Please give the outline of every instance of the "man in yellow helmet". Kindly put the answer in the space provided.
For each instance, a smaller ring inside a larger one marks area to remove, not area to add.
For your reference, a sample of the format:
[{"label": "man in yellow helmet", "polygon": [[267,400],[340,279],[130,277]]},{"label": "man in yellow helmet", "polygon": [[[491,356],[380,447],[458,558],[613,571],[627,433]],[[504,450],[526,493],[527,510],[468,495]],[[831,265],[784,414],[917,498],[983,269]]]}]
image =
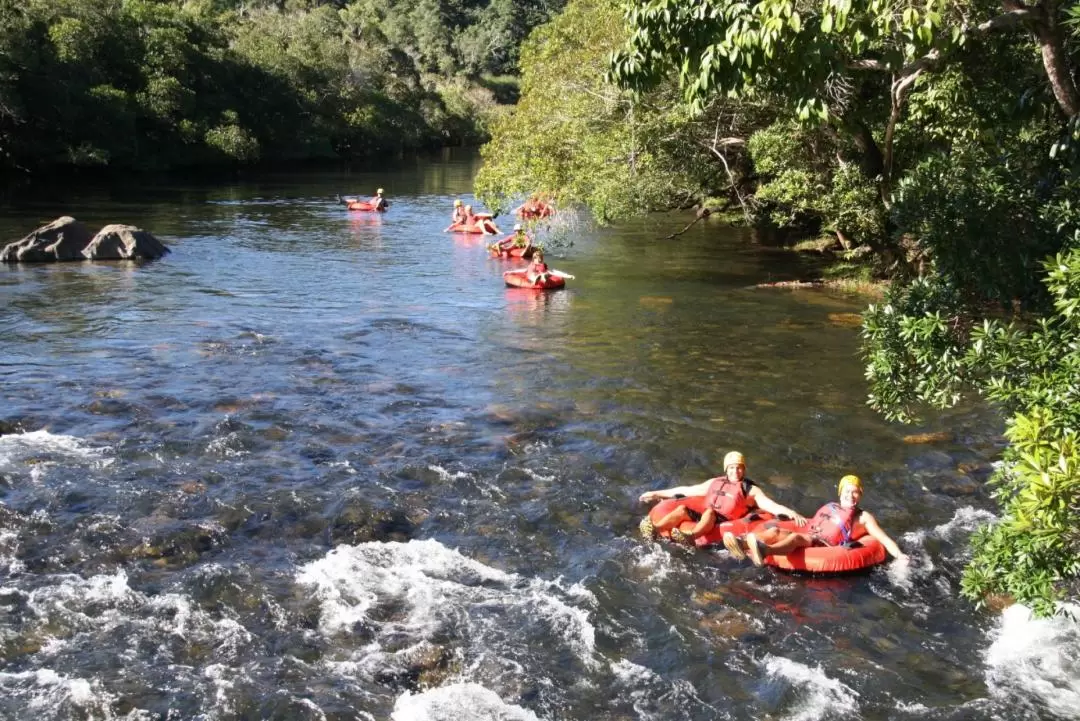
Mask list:
[{"label": "man in yellow helmet", "polygon": [[841,546],[868,535],[880,542],[895,559],[907,561],[908,557],[881,528],[871,513],[860,508],[859,503],[863,493],[861,481],[856,475],[845,475],[840,481],[838,487],[839,503],[833,502],[827,503],[818,510],[805,533],[776,528],[768,528],[758,533],[748,533],[745,538],[745,553],[736,538],[730,534],[724,534],[724,544],[736,557],[743,558],[748,555],[755,565],[762,566],[764,557],[770,555],[784,555],[808,546]]},{"label": "man in yellow helmet", "polygon": [[[696,538],[712,530],[718,522],[731,521],[744,517],[756,508],[778,516],[785,515],[794,519],[798,525],[806,524],[806,519],[795,511],[772,500],[745,475],[745,459],[741,453],[732,450],[724,458],[725,475],[707,480],[699,484],[645,492],[638,499],[645,504],[658,500],[682,497],[687,499],[663,517],[654,522],[648,516],[640,523],[640,530],[643,536],[651,540],[659,533],[668,532],[670,538],[676,542],[693,545]],[[679,525],[688,520],[696,522],[694,528],[688,533],[681,532]]]},{"label": "man in yellow helmet", "polygon": [[461,199],[455,199],[454,203],[454,207],[451,218],[452,224],[466,223],[467,215],[463,203]]},{"label": "man in yellow helmet", "polygon": [[384,210],[388,207],[388,203],[383,196],[384,191],[383,188],[378,188],[375,195],[370,202],[375,210]]}]

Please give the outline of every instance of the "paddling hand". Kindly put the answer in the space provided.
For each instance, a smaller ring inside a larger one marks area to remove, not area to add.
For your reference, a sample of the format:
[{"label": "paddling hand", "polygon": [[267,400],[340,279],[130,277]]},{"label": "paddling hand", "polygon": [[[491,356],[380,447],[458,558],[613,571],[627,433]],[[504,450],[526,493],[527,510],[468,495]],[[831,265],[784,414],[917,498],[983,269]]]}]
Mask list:
[{"label": "paddling hand", "polygon": [[658,496],[655,491],[648,491],[641,494],[638,500],[643,503],[649,503],[655,500]]},{"label": "paddling hand", "polygon": [[808,521],[805,517],[797,513],[793,514],[793,519],[797,526],[801,527],[807,525]]}]

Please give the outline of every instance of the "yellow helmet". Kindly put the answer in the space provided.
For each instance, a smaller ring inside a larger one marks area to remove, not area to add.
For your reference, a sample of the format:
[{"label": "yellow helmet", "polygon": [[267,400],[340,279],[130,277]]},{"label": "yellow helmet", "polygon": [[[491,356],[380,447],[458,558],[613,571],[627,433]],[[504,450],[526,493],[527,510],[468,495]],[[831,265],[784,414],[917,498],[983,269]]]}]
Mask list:
[{"label": "yellow helmet", "polygon": [[725,455],[723,466],[725,470],[732,465],[741,465],[745,467],[746,463],[742,453],[735,451],[731,451]]},{"label": "yellow helmet", "polygon": [[462,204],[462,200],[460,199],[455,199],[454,204],[455,207],[461,206]]},{"label": "yellow helmet", "polygon": [[381,195],[384,193],[384,189],[382,188],[378,188],[376,192],[377,195]]},{"label": "yellow helmet", "polygon": [[860,478],[857,476],[849,474],[842,477],[839,482],[838,487],[838,495],[843,493],[844,488],[847,486],[853,486],[860,491],[863,490]]}]

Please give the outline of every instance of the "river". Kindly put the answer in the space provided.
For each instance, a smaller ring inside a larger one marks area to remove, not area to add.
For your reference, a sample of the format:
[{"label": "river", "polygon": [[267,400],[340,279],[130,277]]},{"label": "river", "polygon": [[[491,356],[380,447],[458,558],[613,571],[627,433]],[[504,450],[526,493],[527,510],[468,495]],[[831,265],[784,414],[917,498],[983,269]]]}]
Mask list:
[{"label": "river", "polygon": [[[454,197],[469,198],[477,160],[447,156],[370,172],[281,174],[221,183],[150,182],[15,196],[0,219],[0,238],[11,240],[64,213],[93,226],[128,222],[151,230],[174,251],[159,262],[0,266],[0,420],[19,427],[0,442],[0,719],[522,719],[603,721],[681,719],[1080,719],[1080,625],[1066,618],[1033,621],[1022,608],[982,612],[957,596],[968,536],[995,508],[984,483],[1002,447],[1002,420],[982,406],[930,414],[920,427],[892,425],[868,410],[855,322],[866,300],[836,291],[753,288],[756,283],[798,276],[798,261],[755,244],[748,232],[705,221],[675,240],[657,240],[686,225],[684,215],[660,215],[603,229],[573,223],[573,245],[553,251],[548,264],[577,276],[565,290],[545,294],[503,287],[504,262],[487,258],[482,239],[443,234]],[[747,454],[749,474],[775,499],[812,514],[848,472],[864,478],[864,503],[912,558],[848,578],[804,578],[636,537],[642,491],[705,480],[733,448]],[[368,194],[383,186],[393,205],[386,215],[350,213],[334,202],[335,193]]]}]

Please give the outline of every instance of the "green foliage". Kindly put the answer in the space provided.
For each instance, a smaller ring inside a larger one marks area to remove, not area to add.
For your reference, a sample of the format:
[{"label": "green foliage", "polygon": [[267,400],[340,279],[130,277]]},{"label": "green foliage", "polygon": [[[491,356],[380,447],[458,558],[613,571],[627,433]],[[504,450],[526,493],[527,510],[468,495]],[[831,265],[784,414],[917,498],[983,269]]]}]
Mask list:
[{"label": "green foliage", "polygon": [[260,150],[258,141],[249,131],[234,123],[215,126],[206,132],[206,145],[231,159],[240,162],[252,161],[258,159]]},{"label": "green foliage", "polygon": [[[116,167],[164,167],[187,164],[361,155],[481,141],[496,111],[492,97],[471,75],[514,70],[517,42],[559,7],[558,0],[367,0],[324,2],[320,0],[193,0],[181,3],[151,0],[0,0],[0,148],[0,167],[31,169],[59,164],[105,164]],[[220,120],[233,108],[236,121]]]},{"label": "green foliage", "polygon": [[979,531],[972,540],[975,553],[963,576],[962,593],[977,603],[983,603],[988,593],[1006,594],[1031,607],[1037,615],[1051,615],[1062,596],[1064,585],[1080,576],[1080,448],[1076,432],[1063,424],[1064,419],[1047,410],[1037,408],[1029,414],[1019,414],[1011,419],[1006,435],[1012,444],[1006,456],[1007,466],[994,476],[995,493],[1004,507],[1001,521]]},{"label": "green foliage", "polygon": [[[575,0],[550,23],[537,29],[521,48],[522,94],[518,106],[494,124],[491,142],[483,148],[485,163],[476,181],[477,191],[490,207],[506,207],[510,198],[541,190],[555,196],[560,205],[584,203],[601,222],[663,208],[700,203],[709,187],[722,187],[732,181],[711,148],[722,119],[726,129],[739,133],[761,113],[752,105],[735,114],[718,102],[700,117],[686,111],[671,85],[636,99],[606,80],[610,53],[625,42],[626,35],[615,0]],[[724,153],[737,179],[746,171],[742,147],[717,149]]]},{"label": "green foliage", "polygon": [[831,80],[850,73],[851,58],[871,57],[894,72],[934,49],[943,50],[963,43],[958,22],[972,19],[954,11],[950,0],[865,1],[831,0],[813,6],[791,0],[760,0],[750,3],[733,0],[715,0],[703,3],[686,0],[654,0],[648,3],[626,3],[626,17],[633,33],[628,44],[614,59],[613,72],[620,81],[638,90],[654,86],[675,71],[687,100],[701,108],[714,96],[728,94],[739,96],[778,92],[801,119],[828,119],[835,102]]},{"label": "green foliage", "polygon": [[[1062,235],[1059,222],[1045,217],[1049,202],[1064,189],[1056,183],[1033,184],[1033,177],[1012,158],[999,151],[996,158],[977,148],[927,156],[898,183],[892,211],[895,224],[918,239],[921,251],[941,280],[953,287],[970,304],[990,303],[1008,307],[1015,302],[1037,308],[1045,302],[1044,289],[1038,278],[1042,259],[1061,247]],[[1038,155],[1039,149],[1029,147],[1028,152]]]},{"label": "green foliage", "polygon": [[752,201],[755,215],[779,227],[798,227],[814,233],[821,226],[837,231],[855,244],[865,243],[878,244],[885,235],[885,212],[875,185],[852,163],[833,165],[820,162],[820,158],[835,155],[841,150],[835,141],[836,135],[803,128],[792,121],[776,123],[753,134],[748,143],[750,157],[759,177],[759,184]]},{"label": "green foliage", "polygon": [[1080,250],[1069,249],[1045,264],[1045,281],[1052,308],[1041,316],[1007,321],[971,318],[958,290],[936,278],[893,288],[882,306],[871,306],[864,317],[864,343],[872,405],[896,420],[909,420],[915,404],[928,403],[941,408],[955,403],[965,390],[978,391],[1012,415],[1006,434],[1011,443],[1004,455],[1004,467],[994,477],[995,493],[1002,508],[1002,520],[973,537],[974,556],[964,575],[963,592],[980,603],[988,593],[1008,594],[1042,614],[1050,613],[1066,586],[1080,576],[1080,453],[1075,430],[1080,427],[1080,364]]}]

